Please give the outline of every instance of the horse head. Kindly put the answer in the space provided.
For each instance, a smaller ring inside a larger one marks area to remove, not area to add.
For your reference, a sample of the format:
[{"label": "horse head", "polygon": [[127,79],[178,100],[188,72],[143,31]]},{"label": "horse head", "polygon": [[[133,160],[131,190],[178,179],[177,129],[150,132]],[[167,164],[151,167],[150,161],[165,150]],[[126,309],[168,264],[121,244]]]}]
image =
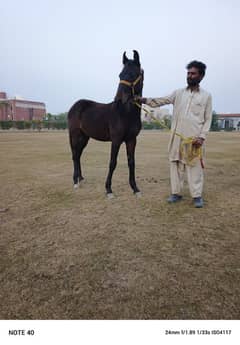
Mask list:
[{"label": "horse head", "polygon": [[128,59],[125,51],[122,59],[123,65],[123,69],[119,75],[120,81],[116,97],[115,96],[115,101],[121,101],[122,104],[125,104],[131,100],[137,95],[142,96],[143,80],[143,71],[141,68],[139,53],[135,50],[133,50],[133,59]]}]

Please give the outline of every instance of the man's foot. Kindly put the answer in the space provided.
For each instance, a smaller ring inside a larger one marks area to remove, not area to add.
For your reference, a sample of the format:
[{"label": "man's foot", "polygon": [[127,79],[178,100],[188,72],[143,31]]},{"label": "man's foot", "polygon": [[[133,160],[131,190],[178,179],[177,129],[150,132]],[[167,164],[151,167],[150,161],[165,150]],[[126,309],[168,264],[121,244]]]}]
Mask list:
[{"label": "man's foot", "polygon": [[197,198],[193,198],[194,204],[196,208],[202,208],[204,203],[203,204],[203,200],[202,197],[195,197]]},{"label": "man's foot", "polygon": [[167,200],[168,203],[175,203],[182,200],[182,196],[177,194],[171,194],[169,198]]}]

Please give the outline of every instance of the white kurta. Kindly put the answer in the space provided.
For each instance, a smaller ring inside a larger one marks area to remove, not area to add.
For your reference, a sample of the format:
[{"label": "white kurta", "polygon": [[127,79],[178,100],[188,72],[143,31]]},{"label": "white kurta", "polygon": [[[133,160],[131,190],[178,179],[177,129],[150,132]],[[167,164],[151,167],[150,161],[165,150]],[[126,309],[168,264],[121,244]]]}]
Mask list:
[{"label": "white kurta", "polygon": [[168,148],[170,161],[177,161],[181,160],[180,153],[180,145],[181,139],[175,134],[178,133],[185,137],[200,137],[205,139],[211,125],[212,115],[212,99],[210,93],[200,88],[194,92],[187,88],[175,90],[170,96],[155,98],[147,98],[146,104],[152,107],[156,107],[168,104],[173,104],[173,115],[171,129],[171,135]]}]

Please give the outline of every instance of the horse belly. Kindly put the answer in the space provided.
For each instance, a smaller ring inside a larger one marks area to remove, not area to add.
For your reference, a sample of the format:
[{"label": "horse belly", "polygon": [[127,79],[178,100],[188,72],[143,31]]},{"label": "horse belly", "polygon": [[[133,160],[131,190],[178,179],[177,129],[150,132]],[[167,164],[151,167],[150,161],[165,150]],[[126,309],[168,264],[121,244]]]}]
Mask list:
[{"label": "horse belly", "polygon": [[83,120],[80,126],[81,130],[83,131],[85,135],[96,140],[103,141],[110,141],[110,137],[109,130],[108,126],[102,122],[92,122],[91,126],[88,121],[86,124]]}]

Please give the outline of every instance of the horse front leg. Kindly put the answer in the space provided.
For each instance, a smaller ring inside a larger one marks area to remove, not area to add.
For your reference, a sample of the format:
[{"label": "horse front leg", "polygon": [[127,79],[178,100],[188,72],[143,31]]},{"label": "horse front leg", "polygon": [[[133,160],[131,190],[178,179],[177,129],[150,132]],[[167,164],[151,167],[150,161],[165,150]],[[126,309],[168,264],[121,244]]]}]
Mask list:
[{"label": "horse front leg", "polygon": [[111,154],[109,166],[109,170],[105,185],[107,196],[110,198],[114,197],[113,196],[111,185],[112,185],[112,176],[117,164],[117,158],[119,151],[121,143],[113,143],[112,141],[111,150]]},{"label": "horse front leg", "polygon": [[140,196],[141,194],[136,184],[135,175],[135,152],[136,142],[136,138],[126,142],[126,147],[128,163],[129,171],[129,183],[135,195]]}]

